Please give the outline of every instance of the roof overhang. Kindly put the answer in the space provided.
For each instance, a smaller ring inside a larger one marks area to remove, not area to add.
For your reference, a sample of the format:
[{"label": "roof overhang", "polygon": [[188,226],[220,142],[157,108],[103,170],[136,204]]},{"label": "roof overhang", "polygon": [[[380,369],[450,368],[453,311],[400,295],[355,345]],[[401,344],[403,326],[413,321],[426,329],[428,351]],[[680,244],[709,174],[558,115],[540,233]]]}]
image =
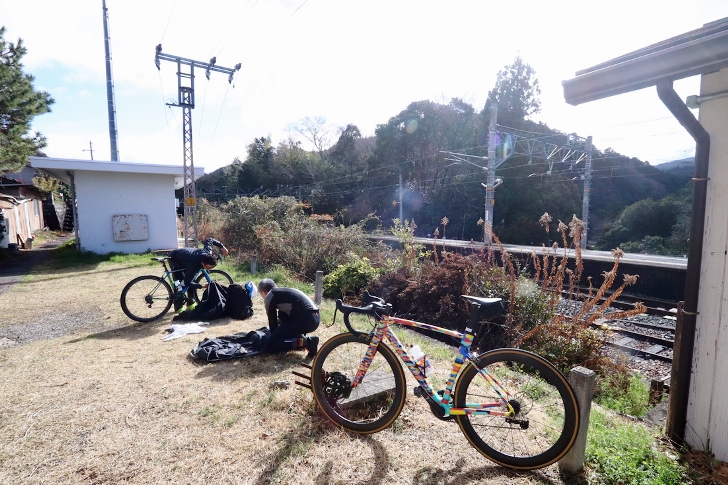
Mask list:
[{"label": "roof overhang", "polygon": [[728,18],[707,24],[701,28],[630,53],[592,67],[577,72],[574,78],[562,82],[565,100],[568,104],[576,105],[656,85],[659,80],[676,80],[696,75],[710,73],[728,67]]},{"label": "roof overhang", "polygon": [[[53,177],[58,179],[67,184],[71,182],[69,173],[81,171],[86,171],[116,173],[130,173],[141,174],[168,175],[176,177],[184,177],[183,166],[155,164],[100,161],[69,159],[64,159],[45,157],[29,157],[31,166],[44,172]],[[194,174],[195,180],[204,174],[204,167],[194,167]]]}]

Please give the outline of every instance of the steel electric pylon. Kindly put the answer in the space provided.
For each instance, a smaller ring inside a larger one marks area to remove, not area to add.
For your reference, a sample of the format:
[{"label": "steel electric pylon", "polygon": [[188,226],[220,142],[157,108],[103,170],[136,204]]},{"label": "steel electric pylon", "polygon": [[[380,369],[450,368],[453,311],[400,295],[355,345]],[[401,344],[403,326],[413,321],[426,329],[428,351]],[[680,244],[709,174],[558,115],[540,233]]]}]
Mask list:
[{"label": "steel electric pylon", "polygon": [[[162,53],[162,47],[160,43],[155,50],[155,65],[159,70],[161,59],[177,63],[178,89],[178,103],[167,103],[167,105],[181,107],[183,111],[183,166],[184,188],[184,226],[183,233],[185,241],[185,247],[198,247],[198,231],[196,213],[196,193],[194,173],[193,146],[191,110],[195,107],[194,88],[194,69],[197,67],[205,70],[205,75],[208,80],[212,71],[229,74],[228,80],[231,84],[235,72],[240,69],[241,63],[236,64],[233,69],[217,66],[215,57],[211,58],[209,62],[198,61]],[[189,71],[183,72],[183,68]]]}]

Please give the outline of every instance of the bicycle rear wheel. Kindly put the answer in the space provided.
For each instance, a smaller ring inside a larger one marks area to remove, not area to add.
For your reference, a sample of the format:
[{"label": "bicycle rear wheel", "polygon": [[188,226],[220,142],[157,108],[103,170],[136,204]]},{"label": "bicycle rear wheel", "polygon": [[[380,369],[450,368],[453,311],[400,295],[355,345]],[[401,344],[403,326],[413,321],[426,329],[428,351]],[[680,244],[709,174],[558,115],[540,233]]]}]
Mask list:
[{"label": "bicycle rear wheel", "polygon": [[405,402],[405,375],[396,355],[387,345],[380,344],[362,381],[355,389],[350,386],[368,349],[367,335],[356,336],[350,333],[344,333],[335,336],[323,344],[319,350],[312,364],[311,380],[315,401],[324,414],[333,422],[350,431],[362,434],[368,434],[378,432],[390,426],[400,414]]},{"label": "bicycle rear wheel", "polygon": [[167,282],[163,278],[150,275],[144,275],[136,278],[129,282],[124,288],[121,294],[120,301],[122,309],[127,316],[133,320],[140,322],[148,322],[159,318],[168,312],[173,302],[173,293],[171,288]]},{"label": "bicycle rear wheel", "polygon": [[[223,270],[214,269],[207,271],[212,280],[223,285],[233,284],[233,278]],[[197,303],[205,300],[206,298],[205,288],[196,288],[194,294],[194,298]],[[206,285],[207,283],[204,274],[200,273],[195,279],[195,283],[202,285]]]},{"label": "bicycle rear wheel", "polygon": [[579,416],[578,405],[573,391],[564,376],[550,363],[538,355],[518,349],[500,349],[483,354],[464,368],[457,380],[454,392],[454,403],[456,407],[499,401],[499,396],[477,369],[486,368],[509,394],[507,399],[516,412],[515,416],[509,418],[489,415],[456,415],[460,428],[472,445],[482,454],[491,460],[503,466],[515,469],[527,470],[545,467],[562,458],[572,446],[579,428]]}]

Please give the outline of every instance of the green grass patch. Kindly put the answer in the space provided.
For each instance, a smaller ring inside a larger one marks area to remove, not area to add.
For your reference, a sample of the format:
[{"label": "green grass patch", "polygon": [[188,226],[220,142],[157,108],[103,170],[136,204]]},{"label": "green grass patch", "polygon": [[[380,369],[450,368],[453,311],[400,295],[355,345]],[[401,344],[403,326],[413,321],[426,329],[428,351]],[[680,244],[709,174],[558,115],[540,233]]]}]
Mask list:
[{"label": "green grass patch", "polygon": [[629,484],[652,485],[673,485],[694,483],[690,480],[688,468],[679,463],[677,454],[661,448],[654,435],[660,432],[645,425],[611,417],[598,409],[592,408],[585,456],[586,466],[585,474],[589,485],[608,485]]},{"label": "green grass patch", "polygon": [[613,373],[605,375],[599,377],[597,383],[596,402],[602,406],[631,416],[640,417],[645,415],[649,410],[649,385],[641,376],[627,375],[620,373]]}]

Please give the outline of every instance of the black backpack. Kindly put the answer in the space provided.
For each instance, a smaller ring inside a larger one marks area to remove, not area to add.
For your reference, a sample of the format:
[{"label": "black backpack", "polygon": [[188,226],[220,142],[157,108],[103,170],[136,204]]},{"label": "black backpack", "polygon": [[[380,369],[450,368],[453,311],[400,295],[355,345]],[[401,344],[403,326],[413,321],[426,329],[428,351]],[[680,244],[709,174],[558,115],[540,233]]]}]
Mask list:
[{"label": "black backpack", "polygon": [[244,286],[240,284],[230,284],[227,289],[227,296],[225,310],[225,314],[229,317],[235,319],[244,320],[253,316],[253,303],[248,289]]},{"label": "black backpack", "polygon": [[224,317],[226,314],[228,297],[226,288],[222,285],[212,280],[203,294],[202,299],[193,310],[187,310],[177,315],[172,319],[175,321],[183,320],[190,321],[203,321],[212,320]]}]

